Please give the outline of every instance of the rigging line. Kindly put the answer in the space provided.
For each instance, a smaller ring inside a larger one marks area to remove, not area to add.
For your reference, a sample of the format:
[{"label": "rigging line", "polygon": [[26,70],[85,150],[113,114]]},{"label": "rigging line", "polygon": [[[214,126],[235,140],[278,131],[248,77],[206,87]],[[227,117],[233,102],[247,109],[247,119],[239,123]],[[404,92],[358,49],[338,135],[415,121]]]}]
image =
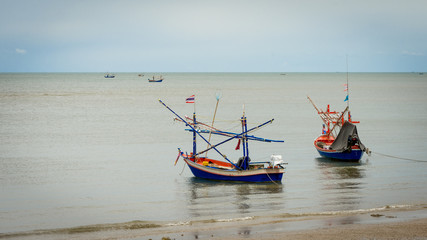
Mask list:
[{"label": "rigging line", "polygon": [[218,122],[230,123],[231,121],[231,123],[236,122],[240,122],[240,120],[236,120],[224,119],[216,119],[217,123]]},{"label": "rigging line", "polygon": [[266,173],[268,177],[269,177],[270,181],[277,185],[279,185],[279,184],[272,180],[267,171]]},{"label": "rigging line", "polygon": [[419,162],[427,163],[427,161],[414,159],[400,157],[386,154],[376,152],[372,152],[372,153],[383,156],[391,158],[393,158],[397,159],[410,161]]},{"label": "rigging line", "polygon": [[224,130],[229,131],[230,131],[239,127],[241,127],[241,123],[239,123],[235,125]]},{"label": "rigging line", "polygon": [[187,164],[184,160],[185,164],[184,163],[183,168],[180,174],[179,173],[180,177],[185,169],[185,167]]}]

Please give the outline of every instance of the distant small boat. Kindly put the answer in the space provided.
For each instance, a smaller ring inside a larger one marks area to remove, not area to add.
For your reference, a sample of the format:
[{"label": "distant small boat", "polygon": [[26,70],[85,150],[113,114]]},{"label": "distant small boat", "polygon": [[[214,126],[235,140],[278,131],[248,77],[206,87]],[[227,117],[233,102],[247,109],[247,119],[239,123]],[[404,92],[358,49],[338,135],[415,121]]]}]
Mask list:
[{"label": "distant small boat", "polygon": [[104,78],[115,78],[115,75],[114,74],[110,74],[108,73],[104,75]]},{"label": "distant small boat", "polygon": [[138,74],[139,77],[143,77],[145,75],[143,74]]},{"label": "distant small boat", "polygon": [[152,75],[154,76],[150,79],[149,77],[148,80],[150,82],[162,82],[164,79],[162,75],[158,76],[156,76]]}]

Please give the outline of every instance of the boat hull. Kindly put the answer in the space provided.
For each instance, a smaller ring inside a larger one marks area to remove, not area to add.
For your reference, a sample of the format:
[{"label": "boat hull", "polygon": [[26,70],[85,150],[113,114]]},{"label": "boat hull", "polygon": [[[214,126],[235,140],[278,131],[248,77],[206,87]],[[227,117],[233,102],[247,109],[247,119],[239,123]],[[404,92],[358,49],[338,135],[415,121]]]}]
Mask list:
[{"label": "boat hull", "polygon": [[281,181],[283,176],[284,170],[283,168],[264,168],[249,170],[240,170],[230,169],[228,170],[204,166],[198,163],[196,163],[188,159],[183,159],[187,164],[195,177],[213,180],[231,181],[254,182],[262,182]]},{"label": "boat hull", "polygon": [[363,151],[359,149],[352,149],[352,151],[348,152],[327,151],[326,151],[318,149],[317,150],[322,157],[330,158],[332,159],[344,161],[359,161],[363,155]]},{"label": "boat hull", "polygon": [[335,139],[330,136],[327,136],[323,135],[319,137],[314,141],[314,145],[320,156],[336,160],[345,161],[359,161],[363,155],[363,151],[357,146],[353,146],[350,151],[337,151],[330,149],[329,148],[329,147]]},{"label": "boat hull", "polygon": [[151,82],[162,82],[163,80],[164,79],[156,80],[149,79],[148,81]]}]

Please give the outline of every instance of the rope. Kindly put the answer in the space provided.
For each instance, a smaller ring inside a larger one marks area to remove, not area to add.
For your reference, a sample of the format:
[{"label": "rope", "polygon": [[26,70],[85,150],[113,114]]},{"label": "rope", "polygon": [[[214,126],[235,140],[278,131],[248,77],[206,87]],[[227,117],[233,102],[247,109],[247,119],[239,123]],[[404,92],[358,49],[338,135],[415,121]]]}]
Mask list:
[{"label": "rope", "polygon": [[268,177],[269,177],[270,181],[277,185],[279,185],[279,184],[272,180],[267,171],[266,173]]},{"label": "rope", "polygon": [[183,168],[180,174],[179,173],[180,177],[185,169],[185,167],[187,163],[185,161],[185,165],[184,163]]},{"label": "rope", "polygon": [[383,156],[387,157],[392,158],[403,160],[418,162],[420,162],[427,163],[427,161],[414,159],[409,158],[405,158],[391,155],[375,152],[372,152],[372,153]]}]

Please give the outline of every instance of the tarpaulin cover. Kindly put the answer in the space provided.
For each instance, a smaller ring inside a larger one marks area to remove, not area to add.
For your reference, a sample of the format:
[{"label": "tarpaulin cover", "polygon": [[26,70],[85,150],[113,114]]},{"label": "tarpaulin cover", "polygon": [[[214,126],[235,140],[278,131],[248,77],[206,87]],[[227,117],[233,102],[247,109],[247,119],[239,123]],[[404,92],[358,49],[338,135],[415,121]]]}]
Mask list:
[{"label": "tarpaulin cover", "polygon": [[361,142],[358,135],[356,126],[350,122],[346,121],[342,127],[337,137],[330,147],[330,149],[341,152],[347,151],[351,151],[351,146],[355,145],[355,144],[359,145],[361,150],[365,152],[365,147]]}]

